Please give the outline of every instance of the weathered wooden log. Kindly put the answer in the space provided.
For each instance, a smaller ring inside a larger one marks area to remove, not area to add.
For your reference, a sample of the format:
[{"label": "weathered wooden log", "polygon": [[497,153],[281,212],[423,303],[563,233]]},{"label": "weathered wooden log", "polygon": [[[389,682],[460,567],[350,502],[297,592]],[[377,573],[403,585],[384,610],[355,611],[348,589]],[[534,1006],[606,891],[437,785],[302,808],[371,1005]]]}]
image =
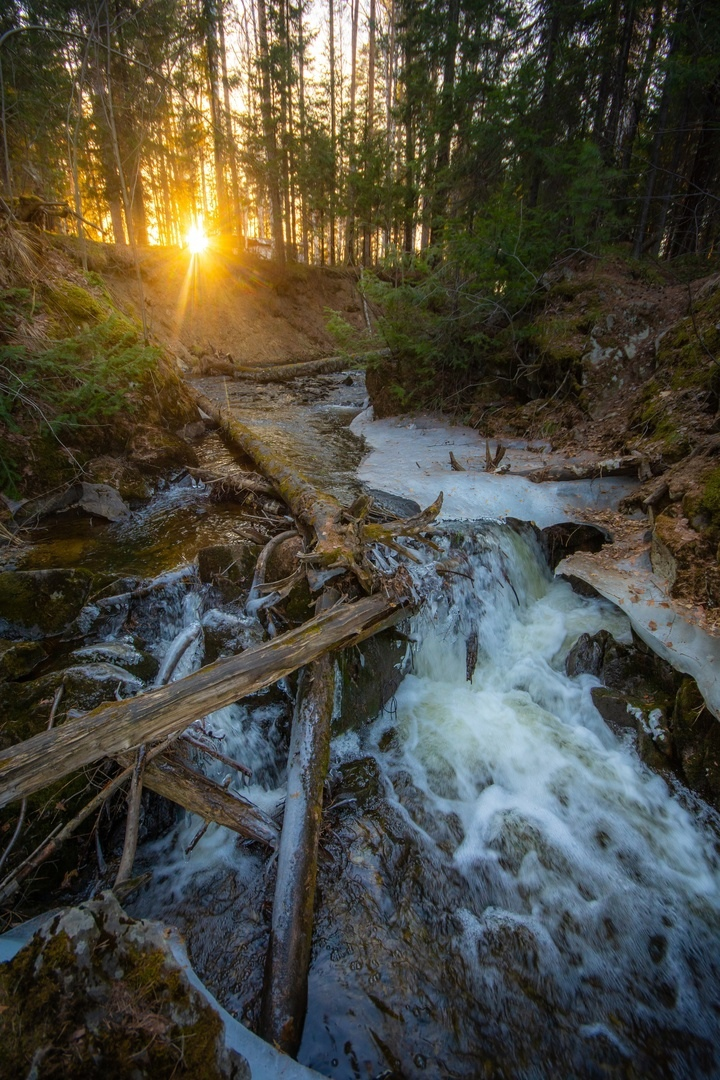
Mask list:
[{"label": "weathered wooden log", "polygon": [[279,829],[273,820],[251,802],[232,793],[213,780],[186,764],[176,754],[163,756],[146,766],[143,778],[144,786],[193,813],[231,829],[243,837],[260,842],[273,849],[278,845]]},{"label": "weathered wooden log", "polygon": [[290,509],[311,548],[302,559],[320,570],[338,569],[351,572],[364,591],[371,592],[375,581],[375,573],[367,558],[367,546],[372,543],[384,543],[396,548],[395,536],[416,536],[434,520],[442,505],[442,492],[432,506],[414,518],[385,525],[367,524],[362,516],[353,516],[333,497],[320,491],[287,466],[283,460],[248,428],[235,419],[227,410],[221,410],[195,389],[193,394],[200,409],[214,420],[229,443],[251,458]]},{"label": "weathered wooden log", "polygon": [[[271,931],[266,961],[261,1014],[261,1033],[267,1041],[294,1057],[300,1045],[307,1004],[307,983],[313,924],[318,846],[322,815],[323,790],[329,762],[331,723],[335,684],[335,660],[326,653],[303,671],[296,699],[289,750],[287,791],[278,858]],[[328,603],[324,593],[321,603]]]},{"label": "weathered wooden log", "polygon": [[337,373],[378,359],[389,354],[389,349],[381,349],[353,356],[337,356],[311,361],[274,365],[262,367],[244,366],[234,366],[233,379],[260,383],[279,383],[291,381],[296,378]]},{"label": "weathered wooden log", "polygon": [[636,454],[622,457],[609,459],[586,463],[568,463],[561,465],[552,465],[520,474],[535,483],[569,481],[601,478],[615,476],[637,476],[643,472],[644,459]]},{"label": "weathered wooden log", "polygon": [[402,619],[411,610],[407,600],[376,594],[351,604],[339,605],[292,630],[239,655],[219,660],[176,682],[131,699],[105,703],[92,712],[0,752],[0,806],[34,792],[93,761],[122,753],[186,728],[192,722],[274,682],[321,656],[325,651],[339,649],[355,644]]}]

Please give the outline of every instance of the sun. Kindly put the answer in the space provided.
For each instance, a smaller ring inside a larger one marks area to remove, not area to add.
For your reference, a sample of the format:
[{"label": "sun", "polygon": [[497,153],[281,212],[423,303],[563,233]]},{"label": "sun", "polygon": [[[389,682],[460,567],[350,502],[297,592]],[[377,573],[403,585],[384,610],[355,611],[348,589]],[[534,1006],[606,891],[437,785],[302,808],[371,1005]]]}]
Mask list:
[{"label": "sun", "polygon": [[208,248],[209,240],[201,223],[194,223],[188,230],[186,241],[189,252],[194,256],[201,254]]}]

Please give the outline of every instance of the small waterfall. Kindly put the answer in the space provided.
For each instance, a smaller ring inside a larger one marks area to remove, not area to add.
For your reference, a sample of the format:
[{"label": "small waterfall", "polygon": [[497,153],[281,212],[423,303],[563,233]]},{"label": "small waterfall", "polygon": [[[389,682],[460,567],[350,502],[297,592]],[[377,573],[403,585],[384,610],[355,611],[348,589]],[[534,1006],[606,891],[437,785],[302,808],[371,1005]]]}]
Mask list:
[{"label": "small waterfall", "polygon": [[[319,895],[307,1022],[299,1059],[329,1077],[436,1076],[595,1077],[717,1075],[720,995],[720,885],[717,816],[645,769],[632,746],[609,731],[591,702],[592,676],[566,677],[564,658],[579,634],[604,628],[626,642],[631,637],[625,616],[601,600],[583,599],[549,573],[534,536],[497,524],[445,525],[443,574],[429,560],[413,572],[427,601],[412,624],[413,666],[391,705],[364,729],[336,738],[319,871]],[[154,883],[132,906],[132,912],[180,923],[201,976],[229,1009],[251,1024],[255,1018],[268,925],[272,875],[262,859],[225,830],[212,826],[188,855],[199,822],[185,817],[170,838],[146,848],[142,856],[154,870]],[[254,770],[249,783],[234,775],[229,782],[270,813],[282,802],[289,707],[276,687],[252,701],[217,711],[204,721],[223,753]],[[232,616],[207,610],[188,592],[171,609],[171,625],[158,634],[164,650],[195,621],[209,627]],[[207,766],[221,783],[230,774],[226,766],[216,761]],[[201,662],[191,645],[182,662]]]}]

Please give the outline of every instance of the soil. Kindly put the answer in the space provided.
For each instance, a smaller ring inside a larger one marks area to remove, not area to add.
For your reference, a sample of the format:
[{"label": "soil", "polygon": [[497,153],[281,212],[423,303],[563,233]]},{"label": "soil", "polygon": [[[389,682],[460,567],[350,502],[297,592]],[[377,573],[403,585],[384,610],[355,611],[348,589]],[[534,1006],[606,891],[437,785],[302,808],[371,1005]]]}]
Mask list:
[{"label": "soil", "polygon": [[[357,290],[357,272],[351,269],[311,267],[295,264],[282,267],[264,258],[248,253],[233,255],[211,250],[193,259],[185,249],[147,248],[141,255],[142,276],[152,335],[197,369],[199,360],[206,358],[203,373],[223,360],[238,366],[308,361],[335,354],[339,351],[337,341],[328,329],[328,316],[334,311],[359,334],[366,330],[362,302]],[[118,305],[139,312],[139,292],[135,275],[114,262],[102,273]]]}]

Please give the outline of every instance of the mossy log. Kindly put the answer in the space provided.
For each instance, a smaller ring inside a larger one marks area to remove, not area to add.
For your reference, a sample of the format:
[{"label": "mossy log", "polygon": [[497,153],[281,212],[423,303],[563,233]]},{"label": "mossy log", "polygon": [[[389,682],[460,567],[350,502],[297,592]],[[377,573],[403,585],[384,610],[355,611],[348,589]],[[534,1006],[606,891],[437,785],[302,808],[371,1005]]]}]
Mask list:
[{"label": "mossy log", "polygon": [[[267,953],[262,1001],[261,1034],[269,1042],[294,1057],[300,1045],[307,1004],[307,984],[312,935],[317,869],[317,855],[322,816],[323,790],[329,764],[331,725],[335,686],[335,661],[327,652],[303,671],[297,693],[289,750],[287,791],[279,851],[270,940]],[[329,603],[326,591],[319,603]]]},{"label": "mossy log", "polygon": [[375,573],[367,557],[367,547],[373,543],[385,544],[397,550],[397,536],[417,536],[425,530],[437,516],[442,506],[442,492],[431,506],[414,518],[388,524],[367,524],[366,519],[372,500],[360,498],[356,508],[347,509],[334,497],[320,491],[287,466],[285,462],[247,427],[235,419],[228,410],[220,409],[196,389],[194,395],[199,408],[214,420],[229,443],[251,458],[291,511],[309,546],[305,561],[320,570],[350,571],[365,592],[371,592],[375,585]]},{"label": "mossy log", "polygon": [[196,720],[282,678],[330,650],[340,649],[357,643],[402,619],[410,610],[409,600],[377,594],[349,604],[341,604],[292,630],[239,655],[219,660],[173,683],[134,698],[106,703],[89,713],[3,751],[0,755],[0,807],[39,790],[73,771],[107,756],[115,756],[185,728]]}]

